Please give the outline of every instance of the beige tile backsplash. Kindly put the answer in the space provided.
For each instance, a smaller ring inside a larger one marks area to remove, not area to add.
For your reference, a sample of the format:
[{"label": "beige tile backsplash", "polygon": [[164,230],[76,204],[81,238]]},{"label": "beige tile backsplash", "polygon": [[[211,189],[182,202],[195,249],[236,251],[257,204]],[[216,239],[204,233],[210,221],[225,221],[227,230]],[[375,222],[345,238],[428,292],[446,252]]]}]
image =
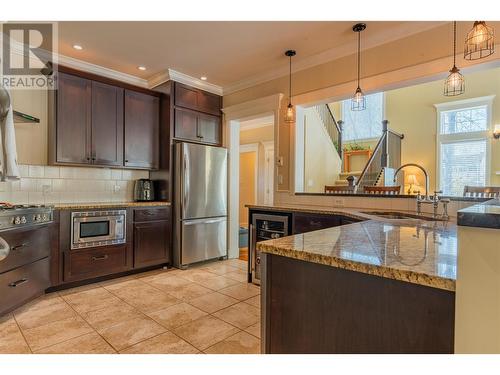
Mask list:
[{"label": "beige tile backsplash", "polygon": [[100,168],[68,167],[25,165],[20,165],[21,180],[16,181],[0,182],[0,201],[18,204],[44,204],[67,203],[100,202],[132,201],[134,181],[140,178],[148,178],[149,171]]}]

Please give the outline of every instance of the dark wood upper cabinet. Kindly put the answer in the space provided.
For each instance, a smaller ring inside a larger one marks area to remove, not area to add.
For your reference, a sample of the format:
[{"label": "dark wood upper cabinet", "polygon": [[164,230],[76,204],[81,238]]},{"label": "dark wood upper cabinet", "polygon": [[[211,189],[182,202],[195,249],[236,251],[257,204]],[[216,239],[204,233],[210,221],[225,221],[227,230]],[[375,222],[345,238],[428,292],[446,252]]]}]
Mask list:
[{"label": "dark wood upper cabinet", "polygon": [[175,139],[215,145],[221,145],[222,141],[221,102],[221,97],[201,90],[178,83],[174,83],[174,100],[173,133]]},{"label": "dark wood upper cabinet", "polygon": [[202,142],[206,143],[215,144],[221,144],[221,119],[220,117],[204,114],[198,114],[198,132]]},{"label": "dark wood upper cabinet", "polygon": [[160,102],[159,97],[146,94],[130,90],[125,90],[124,103],[124,152],[125,156],[124,165],[128,167],[151,169],[157,169],[159,166],[159,128]]},{"label": "dark wood upper cabinet", "polygon": [[92,110],[91,95],[91,81],[80,77],[62,73],[58,73],[58,85],[55,114],[57,118],[57,122],[55,132],[55,142],[56,146],[54,163],[85,164],[91,164],[91,114]]},{"label": "dark wood upper cabinet", "polygon": [[59,67],[57,92],[49,92],[49,163],[59,165],[87,165],[121,167],[141,169],[157,169],[159,165],[160,101],[161,94],[88,73],[76,71],[65,67]]},{"label": "dark wood upper cabinet", "polygon": [[118,87],[98,82],[92,82],[92,151],[91,156],[93,164],[115,166],[123,166],[123,99],[123,89]]},{"label": "dark wood upper cabinet", "polygon": [[175,138],[187,140],[192,140],[199,141],[198,134],[198,114],[194,111],[187,110],[179,108],[176,108],[174,112],[175,120],[174,134]]},{"label": "dark wood upper cabinet", "polygon": [[175,106],[179,106],[197,111],[220,116],[221,114],[221,97],[217,95],[179,83],[175,83],[175,100],[174,102]]}]

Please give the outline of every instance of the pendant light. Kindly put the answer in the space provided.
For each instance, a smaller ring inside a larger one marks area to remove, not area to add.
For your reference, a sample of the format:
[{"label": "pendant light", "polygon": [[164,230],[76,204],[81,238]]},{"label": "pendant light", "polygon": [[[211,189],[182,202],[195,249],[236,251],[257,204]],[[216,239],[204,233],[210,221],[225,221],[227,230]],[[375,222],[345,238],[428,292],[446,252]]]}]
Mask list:
[{"label": "pendant light", "polygon": [[296,122],[295,121],[295,111],[293,106],[291,102],[292,90],[292,57],[296,55],[296,51],[294,50],[288,50],[285,52],[285,56],[289,57],[289,101],[285,115],[285,122],[290,123]]},{"label": "pendant light", "polygon": [[453,23],[453,32],[454,36],[453,47],[453,66],[451,70],[449,75],[445,81],[444,88],[444,96],[455,96],[463,94],[465,91],[465,82],[464,78],[456,66],[456,20]]},{"label": "pendant light", "polygon": [[360,87],[360,35],[362,31],[366,29],[366,24],[362,23],[359,23],[353,26],[353,31],[358,33],[358,40],[357,63],[357,87],[354,95],[351,102],[351,110],[356,111],[366,110],[366,98],[362,91]]},{"label": "pendant light", "polygon": [[464,56],[465,60],[476,60],[490,56],[494,53],[494,31],[492,27],[488,27],[484,21],[475,21],[472,28],[469,32],[465,41]]}]

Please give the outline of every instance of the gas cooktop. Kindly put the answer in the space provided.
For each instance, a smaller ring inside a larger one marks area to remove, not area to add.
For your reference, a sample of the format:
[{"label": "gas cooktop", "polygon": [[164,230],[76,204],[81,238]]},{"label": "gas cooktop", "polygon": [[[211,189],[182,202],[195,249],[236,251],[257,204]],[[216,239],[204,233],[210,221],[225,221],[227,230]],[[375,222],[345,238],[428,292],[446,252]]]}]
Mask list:
[{"label": "gas cooktop", "polygon": [[13,228],[45,224],[53,221],[53,207],[44,205],[29,205],[27,204],[17,205],[6,203],[0,203],[0,230],[10,229]]}]

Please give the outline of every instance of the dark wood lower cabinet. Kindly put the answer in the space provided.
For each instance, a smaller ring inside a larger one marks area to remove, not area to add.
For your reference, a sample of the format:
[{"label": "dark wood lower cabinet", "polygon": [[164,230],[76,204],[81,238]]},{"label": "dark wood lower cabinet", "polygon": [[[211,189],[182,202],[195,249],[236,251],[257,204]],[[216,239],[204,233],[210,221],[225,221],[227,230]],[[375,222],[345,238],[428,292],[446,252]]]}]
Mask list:
[{"label": "dark wood lower cabinet", "polygon": [[[105,278],[111,278],[116,275],[120,275],[171,263],[171,206],[166,206],[126,207],[127,214],[126,227],[126,240],[124,244],[77,249],[71,249],[71,210],[61,210],[56,213],[58,231],[50,236],[56,250],[51,251],[52,285],[54,289],[58,289],[91,282]],[[45,237],[39,236],[36,240],[50,241],[48,232]]]},{"label": "dark wood lower cabinet", "polygon": [[169,221],[157,221],[153,222],[134,223],[134,267],[144,267],[170,262],[170,232]]},{"label": "dark wood lower cabinet", "polygon": [[116,246],[106,246],[80,250],[73,250],[67,251],[64,255],[64,280],[67,282],[77,281],[126,271],[132,269],[132,265],[131,258],[128,253],[126,244]]},{"label": "dark wood lower cabinet", "polygon": [[274,255],[262,254],[263,269],[261,283],[262,302],[263,352],[272,354],[333,353],[454,353],[454,331],[455,293],[448,291],[307,262]]}]

